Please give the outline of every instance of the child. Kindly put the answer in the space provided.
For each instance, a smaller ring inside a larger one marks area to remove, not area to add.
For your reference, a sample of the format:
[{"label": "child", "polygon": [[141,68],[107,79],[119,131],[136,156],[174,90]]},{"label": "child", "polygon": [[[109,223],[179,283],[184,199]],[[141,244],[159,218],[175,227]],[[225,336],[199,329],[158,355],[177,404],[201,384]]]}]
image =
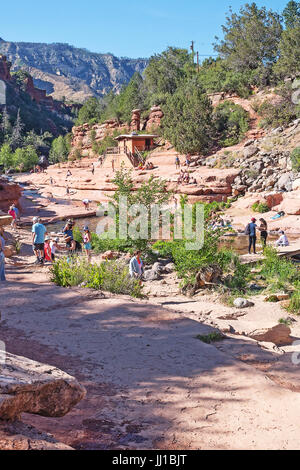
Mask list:
[{"label": "child", "polygon": [[12,221],[11,226],[14,231],[17,227],[16,220],[17,218],[16,213],[13,207],[14,206],[11,206],[8,212],[8,214],[12,217]]},{"label": "child", "polygon": [[87,257],[89,264],[91,261],[91,234],[88,226],[85,226],[84,229],[84,233],[83,237],[84,247]]},{"label": "child", "polygon": [[51,254],[51,250],[50,241],[51,241],[49,237],[47,237],[45,238],[44,249],[44,260],[47,261],[51,262],[52,260]]},{"label": "child", "polygon": [[50,243],[51,253],[51,258],[52,262],[56,262],[55,261],[56,252],[60,250],[59,245],[58,247],[59,238],[55,238],[54,241],[52,239]]}]

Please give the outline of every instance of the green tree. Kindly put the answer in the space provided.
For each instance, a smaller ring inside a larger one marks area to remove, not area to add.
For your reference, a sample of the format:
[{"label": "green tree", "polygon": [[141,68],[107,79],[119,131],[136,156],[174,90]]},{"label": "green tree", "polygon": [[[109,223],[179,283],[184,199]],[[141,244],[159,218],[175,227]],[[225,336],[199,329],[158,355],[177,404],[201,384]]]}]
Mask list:
[{"label": "green tree", "polygon": [[260,8],[254,3],[250,4],[246,3],[240,10],[239,14],[235,13],[230,9],[229,15],[226,20],[226,24],[222,26],[224,35],[224,39],[220,41],[216,37],[217,42],[214,46],[216,51],[225,59],[230,69],[239,72],[247,69],[254,70],[258,68],[272,64],[276,61],[278,54],[278,46],[281,36],[282,28],[280,15],[264,7]]},{"label": "green tree", "polygon": [[9,141],[11,134],[12,130],[12,126],[11,124],[9,115],[7,111],[7,110],[6,106],[3,111],[2,118],[1,126],[1,130],[3,138],[4,143],[5,142]]},{"label": "green tree", "polygon": [[298,20],[294,27],[288,29],[283,32],[279,47],[280,52],[280,56],[278,61],[274,68],[276,73],[282,78],[287,77],[293,77],[297,76],[297,72],[299,75],[300,51],[300,20]]},{"label": "green tree", "polygon": [[299,21],[300,19],[300,2],[297,2],[293,0],[292,0],[290,1],[289,1],[286,7],[283,12],[283,16],[285,24],[286,29],[293,28],[294,28]]},{"label": "green tree", "polygon": [[6,143],[1,147],[0,152],[0,164],[3,165],[5,169],[8,169],[13,167],[13,153],[12,153],[10,145],[7,143]]},{"label": "green tree", "polygon": [[67,160],[71,149],[70,140],[71,137],[68,133],[66,137],[60,136],[53,140],[50,151],[49,158],[50,162],[53,163],[62,162]]},{"label": "green tree", "polygon": [[175,147],[177,151],[185,153],[196,153],[200,152],[205,153],[211,145],[214,131],[214,125],[212,117],[213,111],[211,101],[204,91],[199,81],[193,79],[186,82],[176,90],[176,92],[168,98],[166,104],[163,108],[165,114],[162,123],[162,129],[164,137],[170,141]]},{"label": "green tree", "polygon": [[12,131],[11,139],[10,140],[12,149],[15,150],[19,147],[21,147],[23,142],[24,125],[21,118],[20,113],[20,109],[18,109],[17,117],[14,125]]},{"label": "green tree", "polygon": [[15,149],[16,150],[13,156],[13,162],[14,168],[18,168],[22,171],[27,171],[31,170],[34,166],[38,164],[39,159],[34,147],[32,146],[27,146],[29,147]]},{"label": "green tree", "polygon": [[94,97],[90,97],[84,104],[79,111],[78,116],[76,123],[76,125],[81,125],[85,123],[96,123],[101,121],[101,117],[103,113],[103,105],[99,100]]}]

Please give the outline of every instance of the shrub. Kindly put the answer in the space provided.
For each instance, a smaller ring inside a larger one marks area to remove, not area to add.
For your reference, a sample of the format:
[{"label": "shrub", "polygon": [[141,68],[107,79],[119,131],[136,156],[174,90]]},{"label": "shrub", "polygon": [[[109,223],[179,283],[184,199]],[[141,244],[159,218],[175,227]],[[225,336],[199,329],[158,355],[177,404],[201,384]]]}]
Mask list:
[{"label": "shrub", "polygon": [[269,212],[270,210],[267,204],[265,203],[259,203],[257,202],[252,205],[252,209],[254,212],[263,213]]},{"label": "shrub", "polygon": [[205,335],[197,335],[196,338],[203,342],[207,344],[211,344],[211,343],[223,340],[225,338],[223,334],[222,333],[215,332]]},{"label": "shrub", "polygon": [[295,148],[291,155],[292,166],[293,170],[298,171],[300,171],[300,147],[296,147],[298,148]]},{"label": "shrub", "polygon": [[288,307],[287,308],[288,311],[292,313],[294,313],[298,315],[300,314],[300,282],[297,282],[296,284],[296,288],[292,296]]},{"label": "shrub", "polygon": [[108,291],[113,293],[130,295],[133,297],[142,298],[142,289],[138,280],[130,278],[128,270],[128,266],[124,263],[117,261],[107,261],[97,265],[88,264],[86,261],[74,256],[71,260],[64,258],[59,259],[54,263],[50,269],[51,277],[51,281],[60,286],[65,287],[72,287],[80,285],[94,289]]},{"label": "shrub", "polygon": [[267,247],[264,251],[265,258],[261,263],[261,274],[268,282],[268,291],[275,292],[281,290],[286,290],[292,285],[296,283],[300,280],[300,276],[299,272],[296,267],[292,262],[284,258],[280,257],[275,249],[271,247]]},{"label": "shrub", "polygon": [[236,144],[240,142],[249,128],[249,116],[247,112],[240,106],[233,103],[229,101],[225,101],[217,106],[214,113],[214,117],[216,128],[220,135],[220,144],[224,146],[231,146]]}]

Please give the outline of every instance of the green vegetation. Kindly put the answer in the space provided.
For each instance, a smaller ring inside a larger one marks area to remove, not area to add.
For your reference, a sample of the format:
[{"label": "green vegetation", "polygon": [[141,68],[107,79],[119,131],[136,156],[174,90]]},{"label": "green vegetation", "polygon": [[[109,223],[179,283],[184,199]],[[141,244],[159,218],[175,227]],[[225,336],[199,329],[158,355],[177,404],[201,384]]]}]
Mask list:
[{"label": "green vegetation", "polygon": [[49,157],[49,161],[54,164],[60,162],[67,161],[71,148],[71,134],[67,134],[64,136],[60,136],[52,141]]},{"label": "green vegetation", "polygon": [[300,147],[296,147],[298,148],[295,148],[291,155],[292,166],[293,170],[298,171],[300,171]]},{"label": "green vegetation", "polygon": [[142,289],[138,280],[130,278],[128,274],[128,265],[115,261],[105,261],[98,265],[93,265],[89,264],[84,260],[74,256],[69,262],[66,258],[62,258],[56,261],[50,268],[52,282],[59,286],[66,287],[80,286],[100,290],[108,291],[117,294],[126,294],[138,298],[142,297]]},{"label": "green vegetation", "polygon": [[209,344],[223,340],[225,338],[223,334],[222,333],[214,332],[206,335],[197,335],[196,338],[197,339],[207,344]]},{"label": "green vegetation", "polygon": [[252,205],[252,209],[254,212],[263,213],[269,212],[270,210],[269,206],[265,203],[261,202],[262,203],[257,202]]},{"label": "green vegetation", "polygon": [[12,152],[10,145],[7,143],[2,146],[0,150],[0,164],[6,169],[12,168],[17,171],[28,171],[32,168],[38,163],[39,159],[35,149],[33,146],[27,146],[23,148],[17,148],[15,152]]},{"label": "green vegetation", "polygon": [[298,280],[295,284],[295,289],[293,293],[288,307],[287,306],[287,310],[291,313],[298,314],[299,316],[300,312],[300,275],[298,279]]},{"label": "green vegetation", "polygon": [[217,132],[220,134],[220,139],[219,141],[222,146],[230,146],[234,145],[238,143],[243,139],[245,134],[249,128],[249,116],[247,112],[240,106],[233,103],[229,101],[225,101],[217,106],[214,115],[215,124]]},{"label": "green vegetation", "polygon": [[260,275],[267,281],[268,285],[267,291],[271,292],[286,291],[290,289],[294,286],[298,286],[300,279],[300,273],[296,266],[289,260],[278,256],[276,249],[271,247],[267,247],[264,251],[264,258],[261,263],[261,270]]}]

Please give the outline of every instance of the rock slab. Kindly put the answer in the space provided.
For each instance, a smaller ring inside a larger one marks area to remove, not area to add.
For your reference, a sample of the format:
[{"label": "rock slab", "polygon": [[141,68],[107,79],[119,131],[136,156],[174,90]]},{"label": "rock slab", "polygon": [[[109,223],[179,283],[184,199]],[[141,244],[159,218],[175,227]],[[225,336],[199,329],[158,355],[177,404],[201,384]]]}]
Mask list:
[{"label": "rock slab", "polygon": [[6,353],[5,363],[0,368],[0,420],[5,420],[7,421],[19,419],[23,412],[41,415],[47,417],[61,417],[67,414],[86,394],[86,390],[75,378],[52,366],[46,365],[21,357]]}]

